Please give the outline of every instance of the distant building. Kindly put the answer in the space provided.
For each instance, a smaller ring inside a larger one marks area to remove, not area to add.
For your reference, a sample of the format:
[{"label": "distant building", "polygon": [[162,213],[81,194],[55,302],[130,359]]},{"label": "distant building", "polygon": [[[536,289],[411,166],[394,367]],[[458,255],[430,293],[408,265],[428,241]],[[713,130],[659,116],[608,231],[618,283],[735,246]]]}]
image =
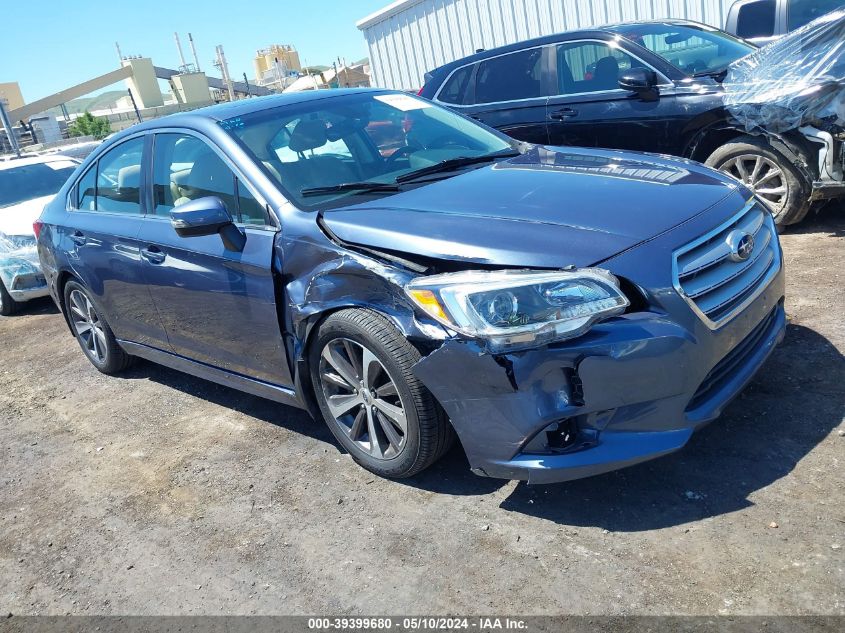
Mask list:
[{"label": "distant building", "polygon": [[18,82],[0,82],[0,99],[7,110],[8,111],[17,109],[21,107],[25,104]]},{"label": "distant building", "polygon": [[357,64],[352,66],[331,67],[318,73],[302,75],[286,88],[284,92],[295,92],[319,89],[370,87],[369,66],[366,64]]},{"label": "distant building", "polygon": [[254,59],[255,78],[259,81],[269,73],[275,73],[278,69],[283,77],[292,73],[298,74],[302,69],[298,52],[290,45],[282,45],[276,44],[267,48],[258,50]]}]

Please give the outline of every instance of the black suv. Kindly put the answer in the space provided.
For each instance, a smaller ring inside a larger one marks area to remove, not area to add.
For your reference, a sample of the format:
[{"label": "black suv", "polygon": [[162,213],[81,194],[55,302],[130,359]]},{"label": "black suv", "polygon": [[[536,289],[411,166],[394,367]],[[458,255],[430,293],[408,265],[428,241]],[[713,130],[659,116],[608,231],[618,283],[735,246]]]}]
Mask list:
[{"label": "black suv", "polygon": [[[726,109],[726,90],[722,83],[730,65],[757,50],[754,46],[717,29],[685,20],[621,24],[543,37],[478,53],[428,72],[420,95],[464,113],[520,140],[541,144],[603,147],[664,153],[698,160],[726,172],[748,185],[768,204],[779,226],[796,223],[806,215],[812,200],[845,194],[844,186],[820,182],[819,167],[820,144],[797,130],[749,129],[748,121],[739,121]],[[838,144],[836,156],[840,156],[842,140],[832,140]]]}]

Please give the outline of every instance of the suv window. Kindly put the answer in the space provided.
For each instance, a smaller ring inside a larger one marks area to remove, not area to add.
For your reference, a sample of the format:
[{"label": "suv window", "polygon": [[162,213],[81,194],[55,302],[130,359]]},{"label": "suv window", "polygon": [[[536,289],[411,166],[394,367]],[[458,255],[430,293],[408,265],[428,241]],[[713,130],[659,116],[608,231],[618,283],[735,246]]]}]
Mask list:
[{"label": "suv window", "polygon": [[140,195],[141,169],[144,141],[144,137],[137,137],[108,150],[84,175],[77,186],[77,208],[81,210],[112,213],[133,214],[141,214]]},{"label": "suv window", "polygon": [[736,22],[736,34],[741,38],[771,37],[774,33],[776,13],[776,0],[759,0],[755,2],[738,7]]},{"label": "suv window", "polygon": [[462,104],[466,103],[466,94],[474,65],[470,65],[459,69],[454,72],[443,87],[437,97],[439,101],[449,104]]},{"label": "suv window", "polygon": [[221,199],[235,220],[250,224],[264,225],[268,223],[265,210],[245,186],[239,183],[233,171],[206,142],[192,135],[173,133],[156,134],[153,168],[154,215],[166,215],[174,208],[189,201],[209,196],[215,196]]},{"label": "suv window", "polygon": [[629,55],[618,48],[612,48],[606,44],[595,42],[578,42],[557,45],[558,94],[573,94],[594,92],[619,89],[618,80],[619,74],[633,67],[642,65]]},{"label": "suv window", "polygon": [[533,48],[485,60],[479,63],[476,79],[475,102],[480,104],[534,98],[544,96],[542,77],[543,48]]}]

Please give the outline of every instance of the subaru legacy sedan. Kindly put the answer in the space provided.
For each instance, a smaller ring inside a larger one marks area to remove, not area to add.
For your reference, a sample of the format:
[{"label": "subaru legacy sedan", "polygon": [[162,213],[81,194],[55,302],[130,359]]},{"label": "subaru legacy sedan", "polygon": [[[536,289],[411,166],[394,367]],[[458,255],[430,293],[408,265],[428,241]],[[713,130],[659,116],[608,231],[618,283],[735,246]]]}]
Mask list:
[{"label": "subaru legacy sedan", "polygon": [[87,159],[37,222],[39,252],[53,297],[87,358],[104,374],[118,373],[138,357],[305,410],[326,423],[342,447],[363,467],[385,477],[410,477],[437,461],[458,437],[474,473],[543,483],[594,475],[681,449],[696,429],[715,418],[752,377],[785,333],[783,259],[771,215],[743,184],[694,162],[611,150],[556,148],[514,141],[469,119],[412,95],[382,90],[333,90],[240,101],[148,122],[117,135]]}]

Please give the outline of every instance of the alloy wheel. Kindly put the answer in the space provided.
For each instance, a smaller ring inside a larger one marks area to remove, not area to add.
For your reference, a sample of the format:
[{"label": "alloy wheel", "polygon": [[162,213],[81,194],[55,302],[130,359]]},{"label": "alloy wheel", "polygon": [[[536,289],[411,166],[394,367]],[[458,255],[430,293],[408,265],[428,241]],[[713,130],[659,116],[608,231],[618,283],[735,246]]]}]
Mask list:
[{"label": "alloy wheel", "polygon": [[395,458],[406,447],[407,423],[405,408],[395,382],[385,367],[378,359],[373,352],[361,344],[346,338],[337,338],[328,342],[321,353],[319,374],[324,395],[335,424],[362,450],[373,458],[385,460]]},{"label": "alloy wheel", "polygon": [[101,365],[106,362],[107,348],[106,338],[102,323],[90,299],[82,292],[74,289],[69,296],[70,316],[76,334],[81,343],[87,355]]},{"label": "alloy wheel", "polygon": [[773,214],[777,215],[783,208],[787,200],[788,188],[783,170],[773,161],[764,156],[756,154],[743,154],[728,160],[721,165],[719,169],[748,186],[753,192],[767,203]]}]

